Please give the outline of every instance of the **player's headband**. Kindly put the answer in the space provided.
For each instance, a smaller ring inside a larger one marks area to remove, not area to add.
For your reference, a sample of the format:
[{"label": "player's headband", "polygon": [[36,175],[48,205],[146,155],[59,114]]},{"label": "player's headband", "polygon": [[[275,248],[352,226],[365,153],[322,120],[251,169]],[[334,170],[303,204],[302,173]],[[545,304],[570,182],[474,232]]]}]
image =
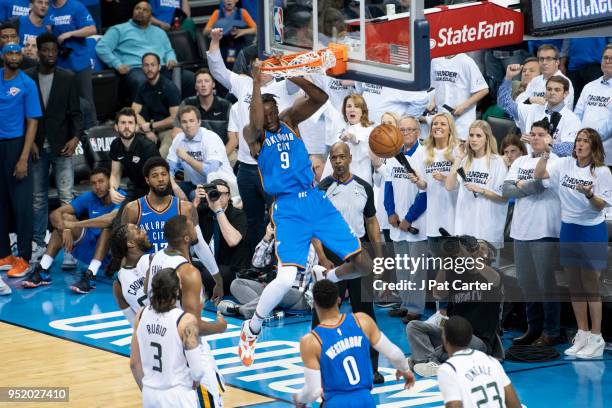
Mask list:
[{"label": "player's headband", "polygon": [[3,55],[10,52],[21,52],[22,48],[21,45],[13,43],[9,44],[6,44],[2,49],[2,55]]}]

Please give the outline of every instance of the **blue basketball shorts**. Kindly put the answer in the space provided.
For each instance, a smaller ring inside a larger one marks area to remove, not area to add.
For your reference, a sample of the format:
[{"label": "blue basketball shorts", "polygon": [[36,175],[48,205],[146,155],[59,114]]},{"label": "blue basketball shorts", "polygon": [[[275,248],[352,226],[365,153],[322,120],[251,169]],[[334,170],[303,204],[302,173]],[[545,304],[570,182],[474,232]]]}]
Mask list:
[{"label": "blue basketball shorts", "polygon": [[354,408],[374,408],[376,405],[369,389],[357,389],[359,390],[344,392],[334,392],[329,399],[325,398],[325,392],[323,397],[323,401],[321,405],[324,408],[345,408],[349,407]]},{"label": "blue basketball shorts", "polygon": [[[100,235],[97,231],[90,228],[84,228],[80,238],[75,242],[73,247],[72,254],[76,259],[83,263],[88,264],[90,263],[94,256],[98,239]],[[109,261],[109,257],[107,255],[102,261],[102,267],[105,267]]]}]

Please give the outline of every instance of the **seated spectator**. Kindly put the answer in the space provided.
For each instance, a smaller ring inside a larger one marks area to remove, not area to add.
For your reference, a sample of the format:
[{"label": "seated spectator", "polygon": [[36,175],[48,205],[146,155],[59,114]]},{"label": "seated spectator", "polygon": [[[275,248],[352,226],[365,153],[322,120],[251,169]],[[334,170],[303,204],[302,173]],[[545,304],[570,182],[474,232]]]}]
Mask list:
[{"label": "seated spectator", "polygon": [[8,21],[23,16],[28,16],[30,9],[30,4],[29,0],[7,0],[0,3],[0,22]]},{"label": "seated spectator", "polygon": [[203,30],[204,36],[209,36],[213,28],[221,28],[224,34],[220,42],[221,53],[226,64],[231,65],[235,62],[238,54],[241,49],[248,45],[245,36],[254,35],[257,30],[256,24],[246,9],[237,6],[238,0],[222,0],[218,9],[213,12]]},{"label": "seated spectator", "polygon": [[[24,47],[24,54],[28,48],[28,44],[32,44],[32,39],[34,40],[33,45],[36,45],[36,37],[48,31],[48,26],[52,25],[48,16],[49,6],[49,0],[30,0],[30,13],[27,15],[19,17],[15,22],[18,30],[19,40]],[[27,55],[32,58],[37,59],[37,56],[36,56]],[[32,53],[35,55],[36,52]]]},{"label": "seated spectator", "polygon": [[172,81],[160,74],[160,65],[161,61],[158,55],[154,53],[146,53],[142,59],[142,68],[147,80],[138,90],[132,104],[132,108],[136,114],[139,128],[147,138],[158,145],[161,156],[165,158],[172,143],[172,128],[180,102],[180,91]]},{"label": "seated spectator", "polygon": [[[75,258],[84,263],[90,263],[87,269],[78,281],[69,287],[78,294],[85,294],[96,287],[96,275],[100,267],[105,265],[108,261],[107,257],[110,234],[110,221],[105,215],[115,215],[119,209],[119,205],[112,202],[110,194],[110,172],[104,168],[96,168],[91,173],[90,180],[92,191],[84,193],[69,203],[65,204],[50,214],[50,219],[54,229],[46,251],[41,260],[22,282],[23,288],[33,288],[43,285],[49,285],[52,281],[49,269],[60,249],[73,254]],[[83,221],[78,221],[78,217],[88,217]]]},{"label": "seated spectator", "polygon": [[192,106],[184,106],[179,111],[178,117],[183,131],[177,135],[172,143],[168,157],[171,179],[175,183],[175,177],[178,171],[183,171],[185,180],[179,183],[182,191],[177,191],[178,196],[184,199],[193,198],[193,192],[197,185],[205,184],[214,179],[224,179],[230,186],[231,198],[238,204],[239,196],[236,178],[230,165],[222,142],[217,134],[207,129],[200,127],[200,118],[198,109]]},{"label": "seated spectator", "polygon": [[150,2],[152,11],[151,23],[161,28],[165,31],[170,31],[174,18],[180,14],[190,18],[191,14],[191,10],[189,0],[154,0]]},{"label": "seated spectator", "polygon": [[[5,22],[0,24],[0,50],[7,44],[19,44],[19,37],[17,28],[13,22]],[[20,69],[25,70],[36,66],[37,62],[36,60],[26,56],[22,56],[22,61],[20,65]],[[0,59],[0,68],[4,67],[4,59]]]},{"label": "seated spectator", "polygon": [[[195,96],[184,99],[179,107],[186,106],[194,106],[199,110],[200,116],[200,126],[205,128],[214,132],[220,137],[226,148],[226,153],[231,162],[233,157],[235,162],[236,151],[238,144],[238,135],[231,131],[231,137],[228,131],[228,126],[230,111],[232,106],[230,102],[225,99],[220,97],[215,94],[215,81],[209,70],[205,68],[201,68],[195,74],[196,85],[195,86],[196,92]],[[178,119],[176,119],[173,131],[174,137],[181,131]]]},{"label": "seated spectator", "polygon": [[[445,258],[472,258],[474,266],[463,273],[453,270],[439,269],[435,279],[440,285],[433,289],[434,298],[448,300],[447,311],[449,317],[457,315],[466,319],[473,327],[473,334],[468,346],[472,349],[500,357],[503,353],[498,335],[500,326],[501,301],[503,294],[501,274],[489,264],[495,259],[495,250],[488,242],[469,236],[459,237],[447,237],[448,245],[443,244],[431,248],[433,256]],[[442,337],[443,328],[426,322],[414,320],[407,324],[406,330],[412,355],[410,359],[410,364],[416,373],[424,377],[436,376],[441,363],[445,362],[450,356],[443,346]],[[474,286],[466,285],[473,282],[482,282],[488,284],[488,289],[483,290]],[[440,290],[443,284],[447,284],[448,290]],[[477,258],[481,258],[481,264],[474,264]]]},{"label": "seated spectator", "polygon": [[35,141],[32,147],[32,156],[34,160],[32,165],[33,185],[34,229],[33,239],[37,246],[30,261],[38,262],[44,251],[48,220],[48,199],[50,170],[52,166],[60,201],[64,204],[69,204],[73,198],[74,172],[73,157],[83,131],[83,118],[80,108],[76,74],[56,66],[59,45],[56,37],[50,33],[43,33],[36,39],[40,47],[40,61],[37,67],[28,69],[26,72],[36,84],[43,109],[43,116],[39,120]]},{"label": "seated spectator", "polygon": [[[162,67],[161,74],[170,78],[172,69],[177,65],[177,58],[167,35],[161,28],[151,25],[151,7],[147,1],[140,1],[134,6],[132,19],[127,22],[110,27],[96,45],[96,51],[100,59],[109,67],[113,68],[124,77],[130,92],[131,98],[134,98],[139,88],[147,79],[142,69],[142,57],[147,53],[156,53],[160,58]],[[193,73],[183,69],[181,77],[183,95],[193,94],[194,84]]]},{"label": "seated spectator", "polygon": [[[143,174],[143,167],[149,158],[160,156],[157,146],[143,135],[136,133],[137,120],[135,112],[130,108],[123,108],[117,114],[115,124],[115,130],[119,136],[111,143],[110,149],[111,167],[110,193],[112,201],[116,204],[121,203],[125,198],[127,202],[135,200],[145,195],[149,192],[149,187]],[[119,192],[119,187],[122,176],[128,178],[127,192],[127,196]]]},{"label": "seated spectator", "polygon": [[[232,205],[230,198],[230,188],[228,183],[221,179],[216,179],[210,183],[215,186],[215,194],[211,194],[211,189],[197,188],[195,198],[193,202],[197,209],[200,226],[204,234],[205,241],[209,243],[213,239],[214,256],[224,283],[224,293],[229,293],[231,283],[235,278],[237,272],[249,267],[251,261],[248,245],[246,241],[247,221],[245,213]],[[203,276],[203,284],[206,290],[210,294],[214,288],[215,282],[209,273],[205,272]]]},{"label": "seated spectator", "polygon": [[550,134],[553,138],[553,152],[561,157],[571,154],[573,143],[576,133],[580,128],[580,120],[571,110],[566,103],[570,85],[569,81],[563,76],[551,76],[546,83],[546,92],[544,104],[535,103],[527,104],[511,100],[511,79],[520,71],[521,65],[508,65],[505,79],[499,90],[497,102],[501,108],[520,124],[520,129],[523,136],[521,140],[526,143],[530,142],[529,130],[534,122],[547,118],[551,124]]},{"label": "seated spectator", "polygon": [[[230,289],[232,295],[238,300],[239,304],[223,300],[218,306],[224,315],[237,316],[248,320],[253,316],[261,294],[266,284],[273,280],[276,274],[276,258],[274,252],[275,247],[274,228],[270,222],[263,238],[256,247],[252,262],[252,268],[240,272],[231,284]],[[310,271],[317,262],[317,255],[311,245],[305,272],[298,274],[294,284],[284,296],[278,306],[282,309],[303,310],[310,310],[311,293],[309,287],[311,276]]]}]

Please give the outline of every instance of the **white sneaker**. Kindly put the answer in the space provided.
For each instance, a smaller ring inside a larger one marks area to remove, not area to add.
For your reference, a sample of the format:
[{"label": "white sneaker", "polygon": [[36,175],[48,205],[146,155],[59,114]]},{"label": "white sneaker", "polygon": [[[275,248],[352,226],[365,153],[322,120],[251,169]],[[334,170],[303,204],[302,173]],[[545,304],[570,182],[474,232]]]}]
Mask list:
[{"label": "white sneaker", "polygon": [[61,267],[62,271],[63,270],[75,269],[77,265],[77,261],[74,257],[70,252],[65,252],[64,254],[63,261]]},{"label": "white sneaker", "polygon": [[429,318],[424,322],[430,324],[437,327],[442,327],[443,320],[444,321],[445,321],[449,319],[448,317],[443,315],[438,311],[436,311],[436,313],[429,317]]},{"label": "white sneaker", "polygon": [[572,341],[573,345],[564,352],[567,356],[576,356],[578,352],[586,346],[589,338],[591,335],[590,331],[585,331],[579,330]]},{"label": "white sneaker", "polygon": [[431,361],[427,363],[419,363],[414,365],[414,372],[421,376],[426,378],[430,377],[434,377],[438,375],[437,374],[439,368],[439,364],[435,362]]},{"label": "white sneaker", "polygon": [[243,365],[247,366],[251,366],[254,361],[255,350],[255,346],[258,336],[252,333],[249,325],[250,319],[243,322],[239,341],[238,350],[238,354],[241,361]]},{"label": "white sneaker", "polygon": [[314,265],[311,272],[313,276],[313,278],[315,282],[326,279],[326,275],[327,269],[324,267],[320,265]]},{"label": "white sneaker", "polygon": [[9,295],[12,293],[12,289],[5,283],[1,277],[0,278],[0,295]]},{"label": "white sneaker", "polygon": [[581,350],[576,353],[576,357],[581,358],[585,358],[589,359],[602,357],[604,350],[606,344],[601,334],[591,334],[587,339],[587,343]]},{"label": "white sneaker", "polygon": [[46,251],[46,247],[45,246],[41,246],[34,242],[32,244],[32,254],[30,260],[30,264],[34,264],[39,263],[43,255],[44,255]]}]

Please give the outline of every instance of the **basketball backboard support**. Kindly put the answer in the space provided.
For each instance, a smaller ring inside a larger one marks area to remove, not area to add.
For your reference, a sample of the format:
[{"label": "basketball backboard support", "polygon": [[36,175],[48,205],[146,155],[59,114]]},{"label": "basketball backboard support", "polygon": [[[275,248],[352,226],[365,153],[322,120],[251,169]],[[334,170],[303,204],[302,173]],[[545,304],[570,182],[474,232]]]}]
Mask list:
[{"label": "basketball backboard support", "polygon": [[[258,46],[261,60],[275,53],[285,54],[310,50],[318,50],[327,46],[330,42],[348,45],[348,57],[347,72],[338,77],[405,90],[428,90],[430,82],[429,25],[423,14],[423,0],[258,0]],[[392,36],[393,40],[389,41],[389,33],[384,32],[387,22],[401,17],[407,24],[402,24]]]}]

